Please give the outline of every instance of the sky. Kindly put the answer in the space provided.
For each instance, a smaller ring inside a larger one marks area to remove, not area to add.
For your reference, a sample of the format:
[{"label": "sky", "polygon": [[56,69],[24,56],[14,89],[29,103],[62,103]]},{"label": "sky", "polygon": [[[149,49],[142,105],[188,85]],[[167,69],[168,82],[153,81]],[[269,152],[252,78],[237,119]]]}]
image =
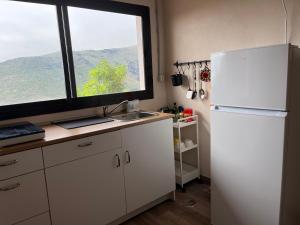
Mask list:
[{"label": "sky", "polygon": [[[55,6],[38,4],[17,2],[5,0],[0,0],[0,62],[15,58],[42,55],[54,52],[60,51],[60,44],[58,31],[56,10]],[[73,50],[96,50],[131,46],[137,44],[136,25],[136,17],[134,16],[84,9],[69,7],[68,9],[72,42]]]}]

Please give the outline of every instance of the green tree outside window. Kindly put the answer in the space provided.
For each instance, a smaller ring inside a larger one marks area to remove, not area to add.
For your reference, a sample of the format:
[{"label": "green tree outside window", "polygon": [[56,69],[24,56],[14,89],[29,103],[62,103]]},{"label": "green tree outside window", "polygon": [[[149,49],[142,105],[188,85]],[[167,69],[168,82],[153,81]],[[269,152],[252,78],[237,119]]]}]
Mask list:
[{"label": "green tree outside window", "polygon": [[81,97],[100,95],[124,92],[125,90],[125,82],[127,75],[127,67],[121,64],[117,65],[111,65],[108,61],[104,59],[99,62],[94,69],[89,70],[89,78],[87,82],[83,86],[77,90],[78,96]]}]

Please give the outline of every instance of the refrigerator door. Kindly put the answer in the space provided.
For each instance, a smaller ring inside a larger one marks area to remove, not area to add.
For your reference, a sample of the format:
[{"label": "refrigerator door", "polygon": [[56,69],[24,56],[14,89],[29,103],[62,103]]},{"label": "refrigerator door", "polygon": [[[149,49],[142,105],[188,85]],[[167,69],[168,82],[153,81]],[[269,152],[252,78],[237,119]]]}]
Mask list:
[{"label": "refrigerator door", "polygon": [[212,95],[212,104],[217,105],[262,109],[281,110],[286,110],[288,65],[289,57],[289,45],[287,44],[274,46],[225,52],[217,53],[213,54],[211,58],[212,86],[213,90]]},{"label": "refrigerator door", "polygon": [[274,113],[261,110],[253,111],[240,111],[232,109],[228,110],[224,109],[211,111],[211,156],[212,190],[212,225],[279,225],[281,194],[281,189],[283,165],[284,135],[286,113]]}]

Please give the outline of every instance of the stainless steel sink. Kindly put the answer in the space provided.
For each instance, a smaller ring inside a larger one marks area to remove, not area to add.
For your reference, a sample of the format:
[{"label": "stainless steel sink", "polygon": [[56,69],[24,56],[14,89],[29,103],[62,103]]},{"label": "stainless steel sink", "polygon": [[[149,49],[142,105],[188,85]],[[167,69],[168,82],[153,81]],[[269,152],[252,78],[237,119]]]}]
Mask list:
[{"label": "stainless steel sink", "polygon": [[124,114],[113,116],[111,116],[112,119],[124,121],[131,121],[140,119],[150,117],[159,115],[159,113],[151,112],[134,112],[130,113]]}]

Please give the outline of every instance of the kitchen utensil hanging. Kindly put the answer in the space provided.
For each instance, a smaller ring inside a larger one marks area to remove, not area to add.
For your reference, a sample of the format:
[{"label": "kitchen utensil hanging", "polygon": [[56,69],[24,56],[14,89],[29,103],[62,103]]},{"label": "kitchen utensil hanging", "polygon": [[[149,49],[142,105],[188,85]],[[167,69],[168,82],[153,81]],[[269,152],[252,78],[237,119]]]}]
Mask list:
[{"label": "kitchen utensil hanging", "polygon": [[195,62],[193,65],[193,83],[194,87],[192,97],[192,99],[195,99],[197,95],[197,66]]},{"label": "kitchen utensil hanging", "polygon": [[203,81],[201,76],[202,72],[201,67],[202,69],[202,63],[200,63],[199,72],[200,70],[199,75],[200,75],[199,80],[200,87],[199,92],[199,96],[201,100],[204,100],[206,97],[206,93],[204,89],[203,88]]},{"label": "kitchen utensil hanging", "polygon": [[183,77],[182,79],[183,76],[179,68],[179,65],[176,65],[177,71],[175,74],[171,75],[172,85],[175,86],[181,86],[183,81]]},{"label": "kitchen utensil hanging", "polygon": [[[186,98],[191,99],[195,99],[197,96],[197,65],[199,65],[199,78],[198,82],[199,88],[199,96],[202,100],[206,98],[207,97],[207,93],[204,88],[203,86],[203,82],[210,82],[211,78],[211,72],[208,66],[208,63],[210,63],[210,60],[200,60],[202,61],[184,62],[179,63],[178,61],[173,64],[174,66],[179,67],[183,70],[182,75],[185,76],[187,77],[187,81],[189,86],[188,90],[186,94]],[[193,78],[192,84],[193,90],[192,90],[189,78],[190,72],[190,65],[192,64],[196,66],[193,69],[193,75],[192,80]],[[185,74],[185,70],[183,69],[186,65],[188,69],[188,72],[187,76]],[[202,64],[205,63],[205,66],[202,70]]]},{"label": "kitchen utensil hanging", "polygon": [[190,73],[189,75],[190,71],[190,66],[188,63],[188,73],[187,78],[188,86],[189,86],[188,90],[186,94],[186,98],[188,99],[192,99],[193,97],[193,93],[194,93],[192,89],[191,89],[189,77]]},{"label": "kitchen utensil hanging", "polygon": [[207,63],[205,63],[205,66],[203,70],[201,70],[200,75],[200,77],[201,81],[208,82],[212,81],[211,80],[211,72],[207,65]]},{"label": "kitchen utensil hanging", "polygon": [[201,100],[204,100],[206,97],[206,93],[204,89],[203,90],[203,86],[202,82],[204,82],[200,80],[200,85],[199,96]]}]

